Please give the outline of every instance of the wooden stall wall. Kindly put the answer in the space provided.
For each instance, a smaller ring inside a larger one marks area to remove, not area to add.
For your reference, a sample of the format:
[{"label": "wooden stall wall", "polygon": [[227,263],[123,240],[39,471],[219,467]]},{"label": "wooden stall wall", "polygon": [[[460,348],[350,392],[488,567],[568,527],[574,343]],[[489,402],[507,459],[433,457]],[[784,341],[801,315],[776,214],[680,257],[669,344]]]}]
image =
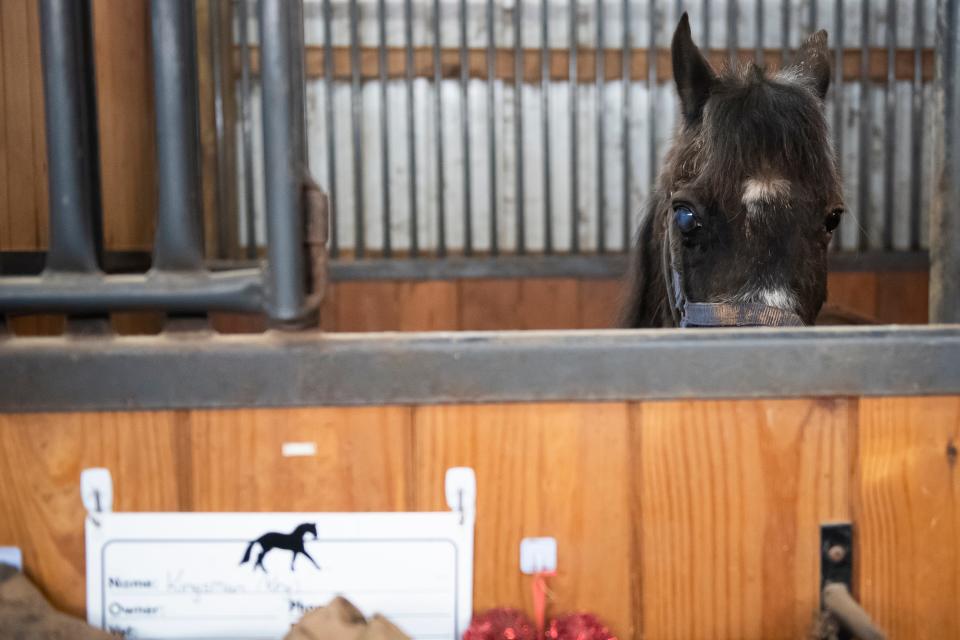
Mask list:
[{"label": "wooden stall wall", "polygon": [[[960,638],[960,480],[956,454],[960,436],[960,397],[920,398],[753,400],[579,404],[535,404],[250,410],[0,416],[0,544],[23,547],[26,570],[58,607],[81,616],[84,610],[83,513],[78,488],[80,470],[103,465],[114,473],[116,510],[444,510],[443,474],[450,465],[469,465],[477,471],[478,487],[474,606],[515,605],[530,609],[529,580],[518,572],[518,545],[522,536],[553,535],[559,540],[559,575],[551,583],[553,612],[588,609],[606,618],[621,638],[676,639],[803,638],[818,608],[819,523],[852,518],[856,527],[856,589],[864,605],[893,638]],[[280,447],[286,441],[315,441],[315,457],[283,458]]]}]

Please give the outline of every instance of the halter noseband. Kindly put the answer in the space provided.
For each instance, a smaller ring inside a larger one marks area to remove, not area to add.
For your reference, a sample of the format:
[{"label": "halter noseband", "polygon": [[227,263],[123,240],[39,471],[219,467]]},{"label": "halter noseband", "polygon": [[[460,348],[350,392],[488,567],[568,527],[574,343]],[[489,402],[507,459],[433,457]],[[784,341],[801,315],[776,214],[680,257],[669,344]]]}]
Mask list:
[{"label": "halter noseband", "polygon": [[671,312],[681,328],[692,327],[736,327],[765,326],[770,327],[805,326],[799,315],[794,312],[760,303],[747,302],[741,303],[708,303],[687,301],[683,289],[680,274],[671,264],[669,249],[669,235],[664,234],[663,269]]}]

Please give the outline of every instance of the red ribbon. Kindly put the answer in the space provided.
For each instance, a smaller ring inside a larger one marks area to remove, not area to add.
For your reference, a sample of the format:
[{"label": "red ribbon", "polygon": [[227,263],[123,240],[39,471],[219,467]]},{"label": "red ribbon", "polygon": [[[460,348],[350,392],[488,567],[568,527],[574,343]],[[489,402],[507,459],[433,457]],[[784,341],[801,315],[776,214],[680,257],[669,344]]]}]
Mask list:
[{"label": "red ribbon", "polygon": [[556,571],[549,572],[538,572],[533,574],[532,591],[534,614],[534,618],[538,634],[538,637],[543,637],[545,629],[545,623],[547,592],[546,578],[556,576]]}]

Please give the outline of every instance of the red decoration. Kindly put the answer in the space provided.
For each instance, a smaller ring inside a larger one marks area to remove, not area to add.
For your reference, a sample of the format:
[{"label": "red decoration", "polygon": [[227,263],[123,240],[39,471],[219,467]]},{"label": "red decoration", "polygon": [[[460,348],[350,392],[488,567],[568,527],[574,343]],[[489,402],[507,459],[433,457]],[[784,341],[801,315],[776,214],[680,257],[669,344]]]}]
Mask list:
[{"label": "red decoration", "polygon": [[546,640],[617,640],[616,636],[593,614],[585,613],[567,614],[556,619],[551,620],[545,634]]},{"label": "red decoration", "polygon": [[496,608],[474,616],[469,627],[463,636],[463,640],[537,640],[537,634],[532,623],[524,613],[515,609],[503,608]]}]

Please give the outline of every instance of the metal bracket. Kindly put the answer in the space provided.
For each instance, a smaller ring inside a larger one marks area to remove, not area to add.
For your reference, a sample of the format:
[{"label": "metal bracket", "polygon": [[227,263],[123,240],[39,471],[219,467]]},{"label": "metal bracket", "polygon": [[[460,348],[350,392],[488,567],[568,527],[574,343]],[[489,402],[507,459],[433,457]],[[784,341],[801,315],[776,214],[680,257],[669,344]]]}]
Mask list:
[{"label": "metal bracket", "polygon": [[872,621],[867,613],[852,596],[853,566],[853,529],[851,523],[833,523],[821,525],[820,561],[821,565],[821,610],[837,623],[836,640],[851,640],[856,637],[862,640],[883,640],[886,636]]}]

